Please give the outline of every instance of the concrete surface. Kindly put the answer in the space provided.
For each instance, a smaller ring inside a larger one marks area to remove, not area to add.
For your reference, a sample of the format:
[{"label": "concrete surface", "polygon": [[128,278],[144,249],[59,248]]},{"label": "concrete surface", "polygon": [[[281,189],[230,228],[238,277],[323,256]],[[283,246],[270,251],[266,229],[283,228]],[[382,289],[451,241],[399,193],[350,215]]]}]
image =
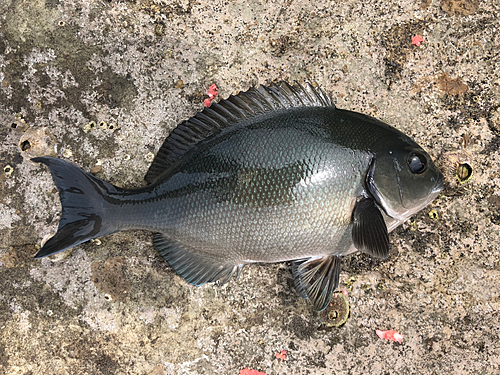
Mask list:
[{"label": "concrete surface", "polygon": [[[500,178],[500,116],[499,3],[495,0],[394,0],[306,1],[76,0],[2,0],[0,8],[0,374],[237,374],[246,367],[268,374],[500,374],[500,276],[499,272]],[[323,318],[295,293],[288,264],[246,266],[239,280],[221,288],[208,285],[200,288],[189,286],[171,271],[153,250],[151,232],[122,232],[76,247],[64,260],[32,259],[39,245],[56,231],[60,209],[58,196],[47,169],[26,160],[31,155],[51,154],[68,159],[104,179],[124,187],[141,186],[152,157],[172,128],[202,108],[209,84],[218,84],[222,98],[257,84],[280,80],[314,81],[335,99],[337,106],[381,118],[412,136],[428,150],[446,174],[446,190],[435,202],[391,235],[391,257],[380,263],[360,254],[345,259],[340,288],[347,290],[351,313],[341,328],[327,327]],[[402,344],[379,339],[374,330],[394,329],[405,335]],[[456,175],[457,166],[466,163],[474,169],[472,179],[459,184]],[[416,33],[424,38],[420,46],[412,45],[411,40]],[[286,349],[288,357],[281,362],[275,354]]]}]

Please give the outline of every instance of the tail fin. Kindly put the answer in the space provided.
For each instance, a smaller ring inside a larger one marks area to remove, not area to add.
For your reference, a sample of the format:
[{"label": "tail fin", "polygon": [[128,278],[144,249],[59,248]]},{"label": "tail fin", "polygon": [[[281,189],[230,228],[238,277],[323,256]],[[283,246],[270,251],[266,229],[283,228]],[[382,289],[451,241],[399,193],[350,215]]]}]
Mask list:
[{"label": "tail fin", "polygon": [[35,256],[35,258],[42,258],[65,250],[89,240],[115,232],[116,228],[110,226],[105,220],[108,203],[105,197],[111,192],[118,193],[121,189],[101,180],[70,163],[62,160],[50,157],[38,157],[30,160],[42,163],[49,167],[54,182],[59,192],[62,209],[62,213],[57,232],[53,237],[48,240]]}]

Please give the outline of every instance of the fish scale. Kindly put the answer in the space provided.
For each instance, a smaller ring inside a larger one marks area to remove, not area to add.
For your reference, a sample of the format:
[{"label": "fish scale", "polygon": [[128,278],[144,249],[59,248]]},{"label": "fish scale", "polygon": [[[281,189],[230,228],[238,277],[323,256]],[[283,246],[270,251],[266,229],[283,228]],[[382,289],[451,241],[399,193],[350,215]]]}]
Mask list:
[{"label": "fish scale", "polygon": [[389,253],[388,232],[430,203],[442,189],[442,176],[426,152],[410,138],[386,124],[365,115],[336,108],[330,98],[310,85],[289,85],[282,82],[268,87],[261,86],[214,104],[178,126],[161,147],[146,176],[149,185],[141,189],[125,190],[105,182],[62,160],[46,157],[32,159],[48,166],[58,189],[63,209],[58,231],[42,248],[35,257],[43,257],[69,248],[85,241],[126,229],[144,229],[156,232],[152,243],[178,275],[194,285],[217,281],[221,284],[238,275],[244,265],[249,263],[291,261],[295,285],[302,296],[311,300],[316,310],[325,309],[338,285],[341,257],[359,251],[384,259]]}]

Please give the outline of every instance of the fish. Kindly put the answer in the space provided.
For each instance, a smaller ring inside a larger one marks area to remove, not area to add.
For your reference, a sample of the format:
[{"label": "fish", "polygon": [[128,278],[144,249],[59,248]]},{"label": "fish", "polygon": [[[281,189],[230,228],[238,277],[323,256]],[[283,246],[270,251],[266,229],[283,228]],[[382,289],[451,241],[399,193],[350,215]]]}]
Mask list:
[{"label": "fish", "polygon": [[389,233],[432,202],[443,189],[443,176],[424,149],[402,132],[379,120],[360,113],[337,108],[331,97],[311,84],[287,83],[283,81],[250,89],[214,103],[178,125],[169,135],[157,153],[145,177],[147,185],[136,189],[124,189],[104,181],[69,162],[54,157],[38,157],[31,159],[48,167],[59,193],[62,211],[56,234],[47,241],[34,257],[41,258],[66,250],[89,240],[125,230],[140,229],[154,232],[153,246],[175,272],[193,286],[216,282],[221,285],[238,276],[245,265],[256,263],[290,262],[295,286],[300,296],[310,300],[315,310],[320,311],[326,308],[339,284],[342,258],[357,251],[382,259],[389,257]]}]

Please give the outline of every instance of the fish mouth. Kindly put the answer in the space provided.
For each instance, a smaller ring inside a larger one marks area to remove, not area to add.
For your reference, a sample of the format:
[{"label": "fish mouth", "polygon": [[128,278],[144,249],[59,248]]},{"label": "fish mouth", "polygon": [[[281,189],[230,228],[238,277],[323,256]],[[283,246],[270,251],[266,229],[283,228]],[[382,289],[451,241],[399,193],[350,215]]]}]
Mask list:
[{"label": "fish mouth", "polygon": [[436,183],[436,185],[431,192],[433,194],[439,194],[442,190],[443,192],[444,186],[443,182],[444,178],[443,173],[442,175],[441,172]]}]

